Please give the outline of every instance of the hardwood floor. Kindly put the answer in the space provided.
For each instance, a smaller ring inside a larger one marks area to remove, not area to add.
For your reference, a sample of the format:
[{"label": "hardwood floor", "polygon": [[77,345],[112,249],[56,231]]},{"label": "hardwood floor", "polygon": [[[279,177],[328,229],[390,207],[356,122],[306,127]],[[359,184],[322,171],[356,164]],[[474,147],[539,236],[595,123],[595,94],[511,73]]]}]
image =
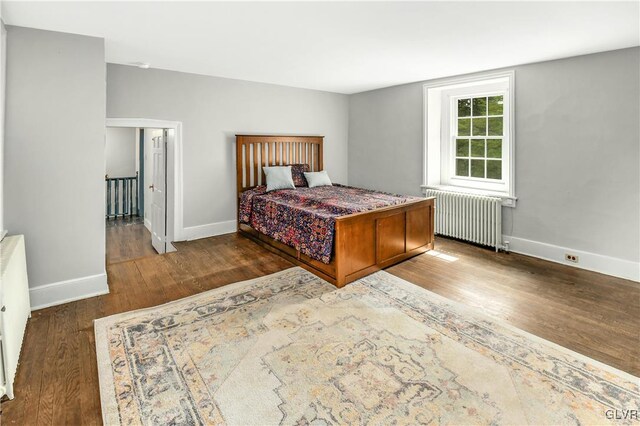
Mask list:
[{"label": "hardwood floor", "polygon": [[110,219],[106,221],[106,254],[107,264],[129,260],[157,254],[151,244],[151,234],[144,225],[144,219],[136,217],[127,217],[129,218]]},{"label": "hardwood floor", "polygon": [[624,371],[640,376],[640,284],[634,282],[521,255],[500,253],[451,240],[437,239],[436,252],[427,253],[386,270],[404,279],[453,300],[472,307],[521,329]]},{"label": "hardwood floor", "polygon": [[[122,261],[120,255],[108,256],[107,269],[111,293],[106,295],[36,311],[29,322],[16,384],[16,399],[2,404],[2,421],[12,424],[101,424],[101,418],[93,323],[94,319],[129,310],[153,306],[231,283],[269,274],[292,266],[289,262],[236,234],[176,244],[178,251],[164,255],[154,255]],[[640,375],[639,340],[640,326],[640,284],[513,254],[501,254],[451,240],[436,239],[436,251],[412,259],[388,269],[392,273],[451,299],[476,308],[522,329],[633,374]]]}]

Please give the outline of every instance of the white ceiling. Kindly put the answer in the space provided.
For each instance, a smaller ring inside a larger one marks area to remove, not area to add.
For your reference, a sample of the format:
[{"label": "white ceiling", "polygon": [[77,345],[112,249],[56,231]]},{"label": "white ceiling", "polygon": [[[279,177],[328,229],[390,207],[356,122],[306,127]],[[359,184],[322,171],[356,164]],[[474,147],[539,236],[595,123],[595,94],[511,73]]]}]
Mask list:
[{"label": "white ceiling", "polygon": [[639,2],[372,2],[256,2],[65,2],[3,1],[3,17],[8,24],[102,37],[106,39],[106,61],[116,63],[146,62],[157,68],[345,93],[353,93],[410,82],[640,45]]}]

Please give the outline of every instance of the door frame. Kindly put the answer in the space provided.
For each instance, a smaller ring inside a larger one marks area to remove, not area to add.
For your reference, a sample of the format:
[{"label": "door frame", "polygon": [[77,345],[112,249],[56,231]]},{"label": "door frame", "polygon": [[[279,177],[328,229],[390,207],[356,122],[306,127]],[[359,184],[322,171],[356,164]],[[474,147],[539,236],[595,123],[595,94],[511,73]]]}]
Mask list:
[{"label": "door frame", "polygon": [[165,129],[174,129],[174,134],[173,143],[167,142],[166,159],[167,168],[165,176],[166,180],[166,213],[167,217],[166,228],[167,230],[166,241],[167,252],[175,251],[175,247],[171,243],[175,241],[179,241],[183,240],[184,231],[183,220],[183,167],[182,122],[153,119],[139,118],[106,118],[106,127],[148,128]]}]

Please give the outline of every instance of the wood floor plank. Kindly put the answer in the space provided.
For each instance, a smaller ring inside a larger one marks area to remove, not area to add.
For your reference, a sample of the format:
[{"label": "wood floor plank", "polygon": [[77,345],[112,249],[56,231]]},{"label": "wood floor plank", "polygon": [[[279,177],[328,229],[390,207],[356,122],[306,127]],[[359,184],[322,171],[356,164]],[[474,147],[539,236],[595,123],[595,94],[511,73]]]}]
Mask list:
[{"label": "wood floor plank", "polygon": [[39,311],[34,313],[28,323],[22,350],[20,365],[17,374],[16,383],[24,383],[24,386],[17,386],[15,389],[15,399],[11,403],[11,408],[17,413],[16,417],[22,419],[21,424],[29,425],[33,425],[37,423],[39,401],[41,393],[43,380],[43,371],[45,356],[45,350],[36,351],[32,354],[28,348],[35,348],[40,346],[42,342],[46,342],[50,321],[50,316]]},{"label": "wood floor plank", "polygon": [[[146,245],[146,227],[129,224],[107,232],[107,269],[110,293],[105,295],[34,312],[28,324],[20,366],[16,382],[16,399],[2,403],[2,422],[19,425],[101,424],[100,402],[93,323],[94,319],[118,313],[152,306],[233,283],[258,277],[289,268],[292,264],[243,237],[233,234],[176,244],[177,252],[158,255]],[[548,340],[633,374],[640,376],[640,284],[520,255],[500,253],[447,239],[437,238],[435,252],[422,255],[386,269],[391,273],[429,290]]]},{"label": "wood floor plank", "polygon": [[[52,320],[48,332],[42,386],[42,390],[39,402],[37,424],[66,424],[67,415],[77,417],[79,413],[74,405],[77,400],[78,373],[73,374],[73,360],[77,352],[77,344],[74,329],[76,304],[71,303],[52,308]],[[67,412],[73,409],[73,413]]]},{"label": "wood floor plank", "polygon": [[101,424],[100,392],[98,385],[98,375],[96,359],[95,338],[93,324],[94,316],[102,316],[102,307],[103,301],[99,298],[95,297],[80,301],[77,308],[77,325],[79,336],[79,344],[78,359],[80,370],[80,376],[86,380],[80,380],[79,410],[83,425],[97,425]]}]

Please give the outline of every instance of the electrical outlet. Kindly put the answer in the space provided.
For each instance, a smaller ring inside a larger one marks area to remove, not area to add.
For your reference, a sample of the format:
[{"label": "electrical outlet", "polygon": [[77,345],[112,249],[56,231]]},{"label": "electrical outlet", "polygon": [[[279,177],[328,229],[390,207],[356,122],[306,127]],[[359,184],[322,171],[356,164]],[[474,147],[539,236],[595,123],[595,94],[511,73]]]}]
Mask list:
[{"label": "electrical outlet", "polygon": [[571,262],[574,263],[579,263],[579,256],[573,254],[567,253],[565,253],[565,261]]}]

